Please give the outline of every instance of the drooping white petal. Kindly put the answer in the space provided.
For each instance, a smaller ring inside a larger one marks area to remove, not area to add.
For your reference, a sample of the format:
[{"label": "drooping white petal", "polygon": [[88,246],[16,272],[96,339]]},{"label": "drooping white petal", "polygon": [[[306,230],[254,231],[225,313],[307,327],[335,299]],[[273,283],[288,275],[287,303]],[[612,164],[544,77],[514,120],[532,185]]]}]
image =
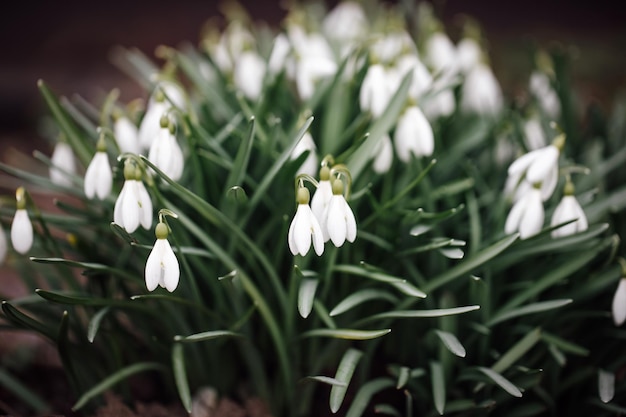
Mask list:
[{"label": "drooping white petal", "polygon": [[53,151],[51,158],[52,167],[50,169],[50,180],[55,184],[60,186],[69,187],[73,185],[69,174],[73,174],[76,171],[74,154],[70,145],[65,142],[57,142]]},{"label": "drooping white petal", "polygon": [[534,150],[542,148],[546,146],[546,141],[545,134],[542,127],[539,118],[533,117],[524,122],[523,127],[524,137],[523,137],[526,147],[530,150]]},{"label": "drooping white petal", "polygon": [[294,227],[294,239],[300,255],[304,256],[309,251],[312,241],[311,235],[310,208],[307,204],[299,204],[297,209],[300,213],[298,220]]},{"label": "drooping white petal", "polygon": [[341,247],[345,241],[347,236],[346,216],[343,204],[343,195],[333,195],[328,206],[326,218],[326,226],[329,238],[336,247]]},{"label": "drooping white petal", "polygon": [[504,230],[506,234],[510,234],[518,231],[521,220],[526,207],[527,201],[525,198],[519,198],[513,205],[506,218]]},{"label": "drooping white petal", "polygon": [[535,159],[530,165],[526,173],[526,179],[532,183],[544,181],[557,164],[559,155],[559,151],[555,146],[551,145],[537,151]]},{"label": "drooping white petal", "polygon": [[393,147],[392,142],[388,134],[384,134],[380,141],[377,147],[376,145],[373,164],[373,168],[375,172],[380,174],[388,172],[392,164],[393,160]]},{"label": "drooping white petal", "polygon": [[139,222],[145,230],[150,229],[152,223],[153,211],[153,207],[151,199],[142,181],[136,181],[136,192],[138,200],[137,202],[138,210]]},{"label": "drooping white petal", "polygon": [[473,39],[465,37],[456,45],[457,51],[457,56],[459,69],[463,72],[466,73],[478,65],[480,61],[482,53],[480,45]]},{"label": "drooping white petal", "polygon": [[361,5],[354,1],[345,1],[338,4],[328,13],[324,19],[323,24],[324,33],[330,38],[336,41],[347,42],[357,39],[365,34],[367,29],[368,23],[365,13]]},{"label": "drooping white petal", "polygon": [[356,239],[357,231],[356,219],[348,203],[343,199],[345,219],[346,223],[346,240],[352,243]]},{"label": "drooping white petal", "polygon": [[136,154],[140,153],[138,130],[137,126],[127,117],[123,116],[115,120],[114,127],[114,135],[121,153],[131,153]]},{"label": "drooping white petal", "polygon": [[332,196],[332,187],[329,180],[320,180],[318,186],[311,200],[311,206],[312,212],[316,219],[318,220],[321,227],[324,242],[328,241],[329,237],[327,232],[325,215],[327,210],[328,205]]},{"label": "drooping white petal", "polygon": [[164,273],[162,265],[162,260],[164,249],[164,247],[162,243],[164,239],[157,239],[147,259],[145,270],[145,280],[148,291],[154,291],[161,281]]},{"label": "drooping white petal", "polygon": [[415,106],[411,106],[401,115],[394,133],[394,143],[396,148],[396,152],[400,160],[406,163],[410,161],[412,153],[416,157],[432,155],[434,148],[434,135],[430,124],[420,109]]},{"label": "drooping white petal", "polygon": [[306,132],[294,149],[290,156],[291,160],[295,159],[307,150],[309,154],[300,167],[297,172],[297,174],[305,173],[314,177],[317,173],[319,168],[318,165],[318,157],[316,151],[317,148],[313,139],[310,133]]},{"label": "drooping white petal", "polygon": [[124,229],[124,221],[123,210],[122,208],[125,197],[131,187],[127,185],[128,179],[124,183],[114,206],[114,215],[113,221]]},{"label": "drooping white petal", "polygon": [[383,66],[379,64],[374,64],[369,66],[366,74],[361,86],[359,94],[359,101],[361,110],[366,111],[370,111],[373,116],[378,117],[383,113],[387,106],[391,97],[392,92],[390,91],[388,78]]},{"label": "drooping white petal", "polygon": [[236,87],[241,90],[246,97],[251,100],[257,100],[261,93],[266,70],[266,63],[255,51],[243,51],[236,59],[233,77],[233,80]]},{"label": "drooping white petal", "polygon": [[159,102],[155,101],[149,105],[145,114],[140,124],[138,132],[138,137],[140,149],[145,150],[149,150],[153,142],[159,134],[161,128],[160,121],[161,117],[167,112],[170,107],[167,102]]},{"label": "drooping white petal", "polygon": [[168,240],[166,239],[160,239],[163,243],[162,263],[164,271],[162,279],[159,284],[170,292],[172,292],[176,289],[179,282],[180,272],[179,264]]},{"label": "drooping white petal", "polygon": [[24,254],[28,252],[32,246],[33,242],[33,228],[26,209],[17,209],[12,223],[11,232],[11,241],[14,248],[18,253]]},{"label": "drooping white petal", "polygon": [[552,237],[562,237],[586,230],[588,227],[586,216],[579,203],[573,195],[565,195],[558,204],[553,214],[551,221],[551,226],[555,226],[574,219],[575,221],[552,231]]},{"label": "drooping white petal", "polygon": [[434,71],[445,73],[449,76],[456,74],[458,69],[456,49],[449,37],[444,32],[436,32],[429,37],[426,42],[425,57],[427,62]]},{"label": "drooping white petal", "polygon": [[112,188],[112,172],[106,152],[96,152],[85,173],[84,186],[84,191],[87,198],[91,199],[96,196],[103,201],[110,193]]},{"label": "drooping white petal", "polygon": [[433,82],[432,76],[424,64],[422,63],[417,54],[404,54],[397,59],[395,66],[392,70],[397,73],[395,80],[391,87],[391,92],[396,91],[401,81],[408,72],[412,72],[412,78],[408,93],[409,97],[415,100],[419,100],[424,93],[430,88]]},{"label": "drooping white petal", "polygon": [[126,180],[122,188],[127,188],[127,190],[123,197],[122,201],[120,201],[121,207],[121,221],[120,225],[129,233],[135,232],[139,225],[139,200],[138,187],[139,181],[135,180]]},{"label": "drooping white petal", "polygon": [[324,239],[322,230],[321,226],[315,216],[311,214],[310,218],[312,235],[313,246],[315,251],[318,256],[322,256],[324,249]]},{"label": "drooping white petal", "polygon": [[184,159],[181,149],[175,136],[170,131],[168,127],[160,129],[150,147],[148,158],[153,163],[166,175],[175,181],[179,180],[182,174]]},{"label": "drooping white petal", "polygon": [[286,66],[289,54],[291,51],[291,46],[288,39],[285,34],[281,33],[275,37],[272,50],[268,62],[268,72],[275,75],[281,71],[286,68]]},{"label": "drooping white petal", "polygon": [[614,322],[616,326],[621,326],[626,320],[626,278],[621,278],[613,298],[612,303],[612,314]]},{"label": "drooping white petal", "polygon": [[491,69],[484,64],[478,62],[467,74],[464,82],[462,86],[460,108],[467,113],[477,114],[487,116],[497,116],[501,111],[503,107],[503,98],[500,86]]},{"label": "drooping white petal", "polygon": [[297,224],[298,220],[299,211],[297,209],[296,212],[293,218],[289,228],[288,235],[288,242],[289,248],[292,254],[295,255],[299,253],[298,247],[296,242],[294,233],[295,231],[295,225]]}]

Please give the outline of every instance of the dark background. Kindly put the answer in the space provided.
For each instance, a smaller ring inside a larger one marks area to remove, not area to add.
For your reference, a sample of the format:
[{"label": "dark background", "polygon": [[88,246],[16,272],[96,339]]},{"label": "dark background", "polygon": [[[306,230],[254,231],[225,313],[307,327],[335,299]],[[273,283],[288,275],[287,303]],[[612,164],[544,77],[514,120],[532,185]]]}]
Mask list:
[{"label": "dark background", "polygon": [[[114,46],[136,47],[153,58],[156,45],[178,46],[185,41],[197,43],[202,26],[211,17],[220,15],[219,2],[186,0],[175,1],[115,0],[93,2],[84,0],[46,1],[25,0],[11,3],[0,12],[0,130],[0,160],[5,160],[5,152],[11,144],[19,143],[23,146],[36,146],[42,139],[36,130],[37,122],[48,112],[36,86],[36,81],[41,77],[59,95],[79,94],[88,100],[93,100],[115,87],[121,88],[123,102],[143,94],[130,78],[111,63],[109,54]],[[613,6],[609,0],[596,0],[592,2],[555,1],[551,0],[501,1],[436,0],[435,6],[452,36],[463,12],[473,17],[482,24],[489,42],[492,65],[509,97],[525,86],[529,68],[528,52],[530,43],[551,47],[557,45],[569,51],[572,57],[572,76],[584,106],[592,101],[605,109],[609,108],[616,94],[626,86],[626,13]],[[255,19],[278,25],[286,12],[278,2],[243,0],[242,3]],[[42,151],[49,151],[49,145],[44,143]]]}]

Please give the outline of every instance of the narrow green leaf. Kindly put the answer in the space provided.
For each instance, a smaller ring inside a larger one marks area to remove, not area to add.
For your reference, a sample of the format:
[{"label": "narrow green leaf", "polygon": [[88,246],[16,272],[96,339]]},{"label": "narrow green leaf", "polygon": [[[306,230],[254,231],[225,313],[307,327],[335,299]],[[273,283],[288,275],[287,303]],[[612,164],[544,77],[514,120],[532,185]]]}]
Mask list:
[{"label": "narrow green leaf", "polygon": [[300,283],[298,294],[298,310],[302,318],[307,318],[311,311],[312,311],[316,290],[319,283],[318,279],[303,279]]},{"label": "narrow green leaf", "polygon": [[60,258],[44,258],[30,257],[30,260],[37,263],[52,264],[58,264],[71,267],[79,268],[83,268],[87,271],[92,272],[101,272],[108,273],[127,279],[138,282],[144,281],[140,276],[132,274],[126,271],[108,266],[103,264],[76,261]]},{"label": "narrow green leaf", "polygon": [[[125,300],[106,298],[100,298],[71,294],[67,294],[39,289],[34,290],[41,297],[45,299],[56,303],[68,305],[99,306],[107,306],[132,307],[132,303]],[[140,307],[137,304],[136,307]]]},{"label": "narrow green leaf", "polygon": [[350,347],[344,354],[340,362],[335,375],[335,379],[345,384],[342,386],[333,386],[330,393],[329,404],[332,413],[336,413],[338,411],[342,404],[346,394],[348,386],[352,378],[357,364],[363,353],[356,349]]},{"label": "narrow green leaf", "polygon": [[359,266],[349,265],[337,265],[332,269],[336,272],[340,272],[364,277],[377,281],[381,282],[390,283],[404,283],[407,281],[405,279],[389,275],[382,272],[373,271]]},{"label": "narrow green leaf", "polygon": [[453,334],[445,331],[439,330],[434,330],[439,337],[443,343],[446,348],[455,355],[461,357],[466,357],[466,351],[464,347],[460,342],[457,337]]},{"label": "narrow green leaf", "polygon": [[190,390],[188,383],[184,356],[183,345],[179,343],[175,343],[172,347],[172,367],[176,385],[182,404],[188,413],[191,413],[192,402]]},{"label": "narrow green leaf", "polygon": [[227,189],[233,186],[242,185],[243,178],[245,178],[255,135],[255,119],[251,117],[247,136],[244,142],[240,144],[237,154],[234,161],[233,166],[225,183]]},{"label": "narrow green leaf", "polygon": [[89,322],[87,332],[87,337],[90,343],[93,343],[96,335],[100,327],[102,320],[105,316],[110,310],[108,306],[101,309],[95,314]]},{"label": "narrow green leaf", "polygon": [[557,346],[561,350],[568,353],[580,356],[589,356],[589,350],[579,345],[566,340],[559,337],[553,334],[547,333],[544,331],[541,335],[541,339],[550,344]]},{"label": "narrow green leaf", "polygon": [[517,233],[505,237],[499,241],[467,258],[462,262],[447,270],[441,274],[428,281],[424,289],[427,294],[453,280],[458,277],[470,273],[477,268],[484,264],[498,255],[512,244],[518,239],[519,235]]},{"label": "narrow green leaf", "polygon": [[535,328],[534,330],[528,333],[506,352],[500,357],[498,361],[491,366],[494,371],[500,373],[506,370],[514,363],[518,360],[536,344],[541,339],[541,328]]},{"label": "narrow green leaf", "polygon": [[119,237],[127,243],[130,244],[136,244],[137,242],[138,241],[123,228],[117,224],[111,221],[110,226],[111,230]]},{"label": "narrow green leaf", "polygon": [[384,389],[394,386],[394,381],[389,378],[378,378],[369,381],[362,386],[358,391],[351,404],[346,414],[346,417],[361,417],[369,404],[373,396]]},{"label": "narrow green leaf", "polygon": [[396,385],[396,389],[400,389],[404,387],[408,381],[410,376],[410,368],[406,367],[407,366],[401,366],[398,372],[397,382]]},{"label": "narrow green leaf", "polygon": [[490,368],[481,367],[476,368],[483,373],[488,377],[495,383],[511,395],[515,397],[522,397],[522,393],[518,387],[517,387],[507,379],[497,372]]},{"label": "narrow green leaf", "polygon": [[2,301],[2,309],[7,319],[21,327],[34,330],[39,333],[47,337],[56,343],[57,337],[57,333],[53,329],[21,312],[6,301]]},{"label": "narrow green leaf", "polygon": [[467,313],[473,311],[477,310],[481,307],[477,305],[473,305],[469,306],[443,309],[419,310],[406,310],[392,311],[376,314],[364,319],[368,321],[373,320],[393,318],[393,319],[412,318],[427,318],[440,317]]},{"label": "narrow green leaf", "polygon": [[419,298],[426,298],[428,295],[410,283],[405,281],[406,282],[392,282],[391,285],[392,286],[402,293],[409,296]]},{"label": "narrow green leaf", "polygon": [[243,337],[243,335],[235,332],[222,330],[216,331],[208,331],[194,334],[187,336],[176,335],[174,338],[174,341],[182,343],[192,343],[210,340],[227,337]]},{"label": "narrow green leaf", "polygon": [[391,329],[371,330],[340,329],[315,329],[303,333],[301,337],[326,337],[351,340],[367,340],[377,338],[385,335],[391,332]]},{"label": "narrow green leaf", "polygon": [[356,306],[371,300],[384,300],[393,303],[397,302],[397,298],[386,292],[376,289],[362,289],[351,294],[336,305],[329,313],[331,317],[336,316],[348,311]]},{"label": "narrow green leaf", "polygon": [[561,300],[553,300],[534,303],[521,307],[507,311],[503,313],[497,314],[485,324],[489,327],[493,326],[504,321],[524,315],[537,313],[561,307],[571,303],[574,300],[568,299]]},{"label": "narrow green leaf", "polygon": [[312,380],[323,383],[333,386],[346,387],[347,383],[343,381],[340,381],[335,378],[330,377],[326,376],[308,376],[303,379],[306,380]]},{"label": "narrow green leaf", "polygon": [[603,403],[608,403],[613,399],[615,392],[615,377],[614,373],[602,369],[598,369],[598,391],[600,399]]},{"label": "narrow green leaf", "polygon": [[11,393],[25,404],[27,404],[31,410],[35,411],[39,414],[45,413],[50,408],[44,399],[43,399],[30,389],[23,384],[9,373],[8,372],[5,367],[0,367],[0,386],[4,387],[5,390]]},{"label": "narrow green leaf", "polygon": [[431,382],[433,393],[433,399],[435,407],[437,411],[440,415],[444,414],[445,405],[446,401],[446,392],[445,379],[444,375],[443,368],[439,362],[430,362],[431,378]]},{"label": "narrow green leaf", "polygon": [[83,394],[73,406],[71,410],[76,411],[80,409],[92,399],[104,393],[118,383],[137,373],[154,370],[166,372],[167,368],[158,363],[150,362],[142,362],[125,367],[113,373]]},{"label": "narrow green leaf", "polygon": [[[389,404],[376,404],[374,407],[374,413],[378,415],[387,415],[395,417],[402,417],[402,414],[391,405]],[[407,416],[413,415],[411,414],[407,414]]]},{"label": "narrow green leaf", "polygon": [[239,206],[244,205],[248,201],[248,197],[245,191],[242,187],[238,186],[233,186],[227,190],[226,196],[229,201]]}]

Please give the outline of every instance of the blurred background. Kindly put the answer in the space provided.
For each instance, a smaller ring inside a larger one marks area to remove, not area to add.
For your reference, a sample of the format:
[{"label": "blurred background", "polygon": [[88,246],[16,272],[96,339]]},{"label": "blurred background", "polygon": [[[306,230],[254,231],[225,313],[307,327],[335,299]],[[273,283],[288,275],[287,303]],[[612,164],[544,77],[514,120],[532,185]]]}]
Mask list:
[{"label": "blurred background", "polygon": [[[181,0],[174,2],[139,0],[112,0],[97,2],[66,0],[62,2],[24,0],[5,6],[0,16],[0,38],[3,42],[0,72],[0,160],[6,161],[14,144],[27,149],[37,147],[48,154],[51,145],[37,131],[38,122],[48,113],[35,83],[41,78],[59,95],[71,96],[77,94],[88,100],[95,100],[114,87],[120,87],[123,102],[142,96],[139,87],[111,62],[110,55],[115,46],[136,47],[152,58],[158,44],[177,46],[184,42],[197,43],[201,29],[209,18],[220,16],[220,2],[211,0]],[[591,3],[554,0],[497,1],[435,0],[434,5],[452,37],[464,14],[470,15],[483,25],[494,70],[509,97],[525,87],[530,66],[530,45],[565,48],[572,58],[572,78],[584,104],[592,103],[606,110],[620,91],[626,87],[626,54],[622,51],[626,43],[626,13],[607,0],[596,0]],[[280,2],[241,0],[242,4],[256,20],[266,21],[269,25],[279,25],[286,13]],[[331,8],[337,1],[326,1]]]}]

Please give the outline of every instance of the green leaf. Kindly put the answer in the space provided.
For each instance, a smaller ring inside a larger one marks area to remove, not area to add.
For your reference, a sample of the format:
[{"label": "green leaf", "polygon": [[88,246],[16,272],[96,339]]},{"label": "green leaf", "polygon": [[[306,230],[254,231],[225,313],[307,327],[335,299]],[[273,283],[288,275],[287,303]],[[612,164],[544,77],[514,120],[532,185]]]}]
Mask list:
[{"label": "green leaf", "polygon": [[571,303],[574,300],[568,299],[564,299],[560,300],[553,300],[534,303],[498,314],[494,315],[494,317],[485,324],[490,327],[507,320],[525,315],[537,313],[561,307]]},{"label": "green leaf", "polygon": [[176,386],[182,403],[187,412],[191,414],[192,402],[190,389],[188,384],[183,347],[183,345],[179,343],[175,343],[172,347],[172,367]]},{"label": "green leaf", "polygon": [[391,332],[391,329],[371,330],[340,329],[315,329],[303,333],[301,337],[326,337],[351,340],[367,340],[377,338],[385,335]]},{"label": "green leaf", "polygon": [[410,283],[405,281],[406,282],[391,282],[390,284],[399,291],[404,294],[412,297],[421,298],[426,298],[428,295]]},{"label": "green leaf", "polygon": [[233,186],[242,185],[242,182],[246,175],[248,165],[251,151],[255,135],[255,121],[254,117],[249,120],[250,124],[248,134],[244,142],[239,145],[238,151],[234,161],[233,166],[225,183],[225,186],[229,189]]},{"label": "green leaf", "polygon": [[125,367],[115,372],[107,377],[83,394],[73,406],[71,410],[76,411],[80,409],[92,399],[103,394],[112,387],[118,383],[137,373],[154,370],[157,370],[167,372],[167,368],[158,363],[150,362],[142,362]]},{"label": "green leaf", "polygon": [[90,343],[94,343],[93,342],[98,331],[103,318],[110,311],[110,307],[107,306],[99,310],[92,318],[89,322],[87,332],[87,337]]},{"label": "green leaf", "polygon": [[396,389],[400,389],[404,387],[408,381],[410,376],[410,368],[406,367],[407,366],[403,366],[399,368],[396,386]]},{"label": "green leaf", "polygon": [[541,339],[550,344],[557,346],[561,350],[568,353],[580,356],[589,356],[589,350],[579,345],[566,340],[559,337],[553,334],[548,333],[543,331],[541,335]]},{"label": "green leaf", "polygon": [[536,344],[541,339],[541,328],[536,328],[527,334],[519,341],[500,357],[498,361],[490,367],[496,372],[503,372],[518,360]]},{"label": "green leaf", "polygon": [[515,233],[506,237],[486,248],[474,254],[467,258],[462,262],[447,270],[441,274],[428,281],[424,289],[427,294],[453,280],[458,277],[470,273],[498,255],[506,249],[518,239],[519,234]]},{"label": "green leaf", "polygon": [[376,314],[364,319],[368,321],[373,320],[393,318],[393,319],[414,318],[427,318],[440,317],[467,313],[473,311],[480,309],[480,306],[476,305],[469,306],[466,306],[453,308],[422,310],[406,310],[392,311]]},{"label": "green leaf", "polygon": [[439,330],[434,330],[441,340],[446,348],[455,355],[461,357],[466,357],[466,351],[464,347],[457,338],[454,334],[445,331]]},{"label": "green leaf", "polygon": [[45,299],[56,303],[70,305],[96,306],[100,307],[113,306],[133,308],[138,308],[147,311],[149,310],[139,305],[132,306],[134,305],[126,300],[122,300],[107,298],[100,298],[69,294],[64,294],[57,292],[48,291],[40,289],[36,289],[35,292],[41,297]]},{"label": "green leaf", "polygon": [[243,337],[243,335],[235,332],[222,330],[216,331],[208,331],[194,334],[187,336],[176,335],[174,338],[174,341],[182,343],[193,343],[221,338],[228,337]]},{"label": "green leaf", "polygon": [[128,244],[136,244],[137,242],[138,241],[123,228],[117,224],[111,221],[110,226],[111,230],[119,237],[123,240]]},{"label": "green leaf", "polygon": [[356,349],[350,347],[344,354],[340,362],[335,375],[335,379],[346,385],[340,386],[335,385],[331,388],[329,404],[332,413],[336,413],[338,411],[342,404],[346,394],[348,386],[352,378],[357,364],[363,353]]},{"label": "green leaf", "polygon": [[488,377],[495,383],[511,395],[515,397],[522,397],[522,393],[518,387],[517,387],[507,379],[497,372],[492,369],[484,367],[478,367],[477,369],[483,373]]},{"label": "green leaf", "polygon": [[86,273],[99,272],[107,273],[121,277],[130,280],[138,282],[142,282],[143,280],[140,276],[132,274],[126,271],[108,266],[103,264],[83,262],[60,258],[44,258],[30,257],[30,260],[37,263],[52,264],[57,264],[77,268],[84,268]]},{"label": "green leaf", "polygon": [[7,371],[5,367],[0,367],[0,384],[6,391],[11,393],[25,404],[27,404],[30,409],[35,411],[39,414],[45,413],[49,408],[48,404],[38,395],[29,388],[24,385]]},{"label": "green leaf", "polygon": [[367,382],[359,389],[350,406],[346,414],[346,417],[361,417],[369,404],[373,396],[384,389],[394,386],[394,381],[389,378],[378,378]]},{"label": "green leaf", "polygon": [[354,275],[365,277],[376,281],[388,283],[404,283],[407,281],[405,279],[397,277],[381,272],[376,271],[369,269],[364,268],[360,266],[348,265],[337,265],[332,269],[336,272],[341,272]]},{"label": "green leaf", "polygon": [[444,375],[443,368],[439,362],[430,362],[431,378],[431,382],[433,393],[433,399],[435,407],[437,411],[440,415],[444,414],[445,405],[446,401],[446,392],[445,379]]},{"label": "green leaf", "polygon": [[375,289],[363,289],[352,293],[335,306],[329,313],[331,317],[336,316],[348,311],[356,306],[368,301],[375,300],[384,300],[393,303],[397,302],[397,298],[386,292]]},{"label": "green leaf", "polygon": [[602,369],[598,369],[598,391],[600,399],[603,403],[608,403],[613,399],[615,392],[615,377],[614,373]]},{"label": "green leaf", "polygon": [[332,386],[347,387],[347,383],[343,381],[340,381],[334,378],[326,376],[308,376],[303,379],[306,380],[312,380],[330,385]]},{"label": "green leaf", "polygon": [[314,300],[317,287],[320,282],[316,279],[301,279],[298,295],[298,310],[302,318],[307,318],[312,310]]},{"label": "green leaf", "polygon": [[39,333],[47,337],[55,343],[57,339],[57,335],[56,331],[42,323],[28,316],[21,312],[6,301],[2,301],[2,309],[7,319],[21,327],[34,330]]}]

